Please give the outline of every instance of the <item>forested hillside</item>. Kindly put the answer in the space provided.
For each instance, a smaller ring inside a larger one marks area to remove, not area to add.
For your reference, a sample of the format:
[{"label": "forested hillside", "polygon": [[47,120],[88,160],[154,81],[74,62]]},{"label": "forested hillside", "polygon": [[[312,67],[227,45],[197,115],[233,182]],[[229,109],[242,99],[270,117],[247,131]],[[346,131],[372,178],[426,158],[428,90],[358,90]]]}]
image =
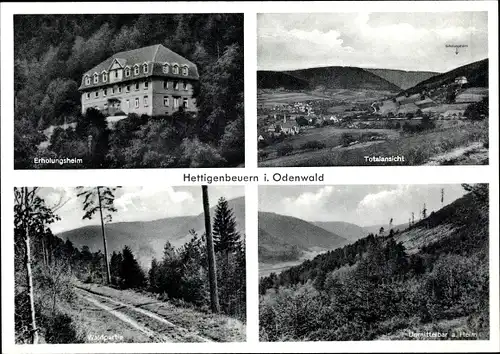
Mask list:
[{"label": "forested hillside", "polygon": [[[284,341],[320,340],[324,341],[390,339],[417,339],[412,333],[438,332],[443,335],[438,339],[489,339],[489,285],[488,238],[489,232],[488,185],[463,185],[468,194],[401,232],[392,231],[386,236],[370,235],[344,247],[325,253],[276,275],[274,273],[260,280],[260,315],[261,341]],[[401,237],[412,233],[421,240],[417,247],[409,250],[405,247],[407,238]]]},{"label": "forested hillside", "polygon": [[[174,247],[180,247],[191,240],[192,236],[188,230],[193,230],[201,235],[204,231],[204,214],[193,216],[187,216],[161,219],[150,221],[116,222],[107,224],[106,229],[108,248],[109,252],[120,252],[124,244],[129,246],[142,266],[149,266],[153,258],[162,258],[163,247],[167,241]],[[67,231],[57,235],[64,240],[69,240],[79,249],[86,246],[95,251],[99,250],[103,251],[101,229],[101,225],[91,225]],[[227,201],[229,206],[233,212],[239,233],[244,235],[245,227],[245,207],[244,198],[238,198]],[[216,206],[211,209],[211,215],[215,214]]]},{"label": "forested hillside", "polygon": [[[238,14],[174,14],[168,15],[18,15],[14,17],[15,87],[15,168],[43,168],[48,166],[33,165],[33,157],[84,158],[84,163],[70,168],[87,167],[201,167],[234,166],[242,163],[244,158],[243,60],[243,16]],[[199,113],[194,117],[181,111],[170,117],[160,117],[154,120],[134,116],[118,125],[116,130],[110,131],[101,115],[93,111],[84,116],[80,115],[80,95],[77,90],[83,73],[117,52],[134,49],[155,44],[162,44],[196,64],[200,75],[200,81],[195,93]],[[38,150],[39,144],[47,138],[40,132],[51,125],[59,125],[65,122],[78,122],[77,129],[56,129],[52,137],[48,149]],[[87,146],[87,137],[93,135],[93,145],[90,152]]]},{"label": "forested hillside", "polygon": [[327,66],[325,67],[294,70],[279,72],[265,71],[267,72],[258,72],[258,88],[278,88],[282,87],[290,89],[314,88],[321,87],[325,89],[361,89],[391,91],[398,92],[400,88],[387,80],[362,68],[343,66]]},{"label": "forested hillside", "polygon": [[466,77],[468,83],[463,86],[466,87],[488,87],[489,59],[484,59],[479,61],[471,63],[432,77],[419,83],[403,92],[409,95],[416,93],[420,93],[425,90],[436,89],[443,85],[451,85],[457,77],[464,76]]},{"label": "forested hillside", "polygon": [[434,72],[420,71],[406,71],[402,70],[382,69],[373,69],[365,68],[365,70],[383,78],[388,81],[394,84],[404,90],[414,86],[421,82],[430,78],[438,74],[439,73]]}]

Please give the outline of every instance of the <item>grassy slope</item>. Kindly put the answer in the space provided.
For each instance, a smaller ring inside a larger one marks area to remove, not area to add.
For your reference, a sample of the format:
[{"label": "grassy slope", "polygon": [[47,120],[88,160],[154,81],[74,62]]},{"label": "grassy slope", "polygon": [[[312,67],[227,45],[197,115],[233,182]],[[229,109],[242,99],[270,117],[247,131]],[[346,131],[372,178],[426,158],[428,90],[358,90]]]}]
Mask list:
[{"label": "grassy slope", "polygon": [[[457,126],[438,128],[422,133],[407,136],[367,146],[356,146],[334,150],[328,148],[317,151],[301,153],[258,162],[260,167],[290,167],[345,166],[368,165],[377,165],[377,163],[366,162],[363,156],[386,156],[401,155],[405,157],[405,162],[396,162],[392,165],[420,165],[425,163],[432,157],[449,151],[462,146],[467,146],[475,142],[488,143],[488,131],[486,122],[456,122]],[[392,163],[382,163],[379,165],[389,165]]]}]

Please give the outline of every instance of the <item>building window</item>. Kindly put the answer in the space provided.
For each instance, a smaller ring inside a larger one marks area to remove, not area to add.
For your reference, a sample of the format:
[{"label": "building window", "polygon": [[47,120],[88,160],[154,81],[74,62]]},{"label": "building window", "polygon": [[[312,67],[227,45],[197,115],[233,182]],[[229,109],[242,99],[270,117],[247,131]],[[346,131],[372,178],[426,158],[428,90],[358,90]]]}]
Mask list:
[{"label": "building window", "polygon": [[143,64],[143,71],[144,73],[148,73],[148,66],[145,62],[145,64]]},{"label": "building window", "polygon": [[86,98],[89,99],[90,99],[90,94],[88,91],[86,94]]},{"label": "building window", "polygon": [[135,98],[135,108],[139,108],[139,98]]},{"label": "building window", "polygon": [[144,107],[147,107],[148,105],[148,96],[144,96],[144,102],[143,100],[144,104]]},{"label": "building window", "polygon": [[122,93],[122,88],[120,85],[118,88],[118,93]]},{"label": "building window", "polygon": [[188,91],[188,83],[186,82],[184,82],[184,90],[187,91]]},{"label": "building window", "polygon": [[145,81],[144,84],[144,89],[146,89],[147,90],[149,86],[149,82],[147,81]]},{"label": "building window", "polygon": [[118,78],[118,72],[116,69],[114,72],[114,77],[117,78]]},{"label": "building window", "polygon": [[103,82],[107,82],[108,76],[108,74],[104,72],[102,76]]},{"label": "building window", "polygon": [[94,83],[98,83],[98,75],[96,72],[94,75]]},{"label": "building window", "polygon": [[136,82],[135,85],[135,90],[139,90],[139,82]]},{"label": "building window", "polygon": [[169,64],[167,63],[166,62],[163,66],[163,73],[169,73]]},{"label": "building window", "polygon": [[186,66],[185,65],[182,69],[182,74],[183,76],[187,76],[188,74],[188,67]]},{"label": "building window", "polygon": [[139,65],[136,64],[134,67],[134,75],[139,75]]},{"label": "building window", "polygon": [[99,97],[99,93],[97,90],[95,93],[95,97]]},{"label": "building window", "polygon": [[103,97],[106,97],[107,95],[107,89],[103,89]]},{"label": "building window", "polygon": [[163,98],[163,102],[165,107],[169,107],[170,103],[170,101],[169,96],[164,96]]},{"label": "building window", "polygon": [[188,98],[183,98],[183,106],[184,108],[188,108]]},{"label": "building window", "polygon": [[86,76],[85,79],[85,83],[86,85],[90,85],[91,84],[91,80],[89,76]]},{"label": "building window", "polygon": [[111,95],[114,95],[115,91],[115,87],[111,87]]},{"label": "building window", "polygon": [[127,111],[130,107],[130,100],[128,99],[127,98],[126,103]]},{"label": "building window", "polygon": [[174,64],[173,67],[173,74],[179,74],[179,66],[176,64]]},{"label": "building window", "polygon": [[126,87],[126,91],[127,93],[130,92],[130,85],[127,85]]},{"label": "building window", "polygon": [[174,103],[173,101],[174,105],[174,108],[178,108],[179,106],[180,101],[179,97],[174,97]]},{"label": "building window", "polygon": [[127,67],[125,70],[125,76],[128,77],[130,76],[130,68]]},{"label": "building window", "polygon": [[179,83],[178,82],[174,82],[174,90],[179,90]]},{"label": "building window", "polygon": [[169,82],[168,81],[164,81],[163,83],[163,87],[164,89],[168,89],[169,87]]}]

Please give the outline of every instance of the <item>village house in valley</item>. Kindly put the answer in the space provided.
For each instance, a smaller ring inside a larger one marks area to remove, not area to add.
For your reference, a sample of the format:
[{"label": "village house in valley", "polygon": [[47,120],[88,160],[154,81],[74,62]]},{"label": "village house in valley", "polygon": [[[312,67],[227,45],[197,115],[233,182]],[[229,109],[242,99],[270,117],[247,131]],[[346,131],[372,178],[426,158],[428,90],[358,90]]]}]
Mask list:
[{"label": "village house in valley", "polygon": [[160,44],[117,53],[88,71],[83,75],[80,87],[82,114],[89,108],[96,108],[111,116],[121,111],[125,114],[134,113],[141,115],[145,114],[150,116],[169,115],[177,111],[181,107],[190,112],[197,112],[196,103],[193,97],[193,84],[199,80],[198,71],[196,65],[178,54]]}]

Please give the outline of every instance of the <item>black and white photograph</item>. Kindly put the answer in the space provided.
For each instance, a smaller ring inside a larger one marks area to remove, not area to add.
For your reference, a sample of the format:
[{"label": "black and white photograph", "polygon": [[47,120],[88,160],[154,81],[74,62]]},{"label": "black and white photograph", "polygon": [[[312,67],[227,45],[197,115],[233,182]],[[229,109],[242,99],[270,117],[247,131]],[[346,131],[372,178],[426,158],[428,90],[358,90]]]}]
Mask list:
[{"label": "black and white photograph", "polygon": [[403,340],[488,340],[490,335],[489,282],[489,184],[409,185],[259,186],[258,232],[259,248],[259,297],[260,341],[267,342]]},{"label": "black and white photograph", "polygon": [[489,144],[488,127],[489,112],[488,57],[488,12],[371,12],[327,13],[257,13],[258,40],[257,103],[257,127],[258,161],[260,167],[374,166],[439,165],[487,165]]},{"label": "black and white photograph", "polygon": [[245,196],[243,186],[147,187],[94,186],[69,188],[27,187],[14,187],[15,295],[15,344],[110,343],[241,342],[246,340]]},{"label": "black and white photograph", "polygon": [[140,168],[244,167],[243,14],[212,13],[208,14],[148,14],[14,15],[14,169]]}]

